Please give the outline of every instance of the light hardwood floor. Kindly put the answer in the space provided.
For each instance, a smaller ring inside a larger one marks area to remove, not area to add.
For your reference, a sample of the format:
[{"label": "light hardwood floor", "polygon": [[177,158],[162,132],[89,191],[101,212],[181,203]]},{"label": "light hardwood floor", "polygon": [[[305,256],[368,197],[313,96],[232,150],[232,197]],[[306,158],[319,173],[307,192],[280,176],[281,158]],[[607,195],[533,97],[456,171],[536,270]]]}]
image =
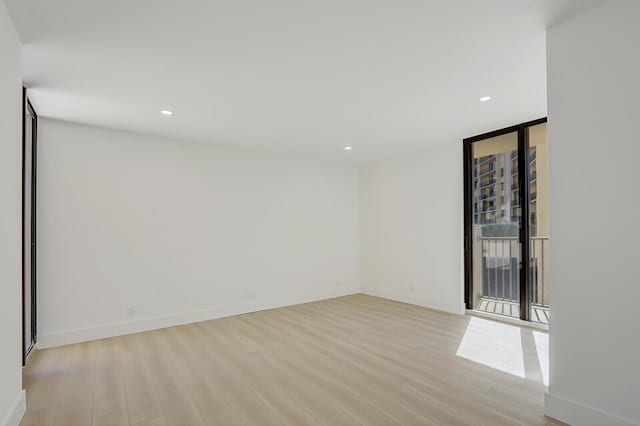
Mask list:
[{"label": "light hardwood floor", "polygon": [[[470,321],[469,316],[457,316],[364,295],[354,295],[340,298],[38,351],[23,374],[27,395],[27,412],[21,425],[180,425],[446,425],[528,425],[561,424],[543,416],[544,386],[535,380],[520,378],[460,357],[456,353]],[[487,336],[487,345],[492,345],[491,336]]]}]

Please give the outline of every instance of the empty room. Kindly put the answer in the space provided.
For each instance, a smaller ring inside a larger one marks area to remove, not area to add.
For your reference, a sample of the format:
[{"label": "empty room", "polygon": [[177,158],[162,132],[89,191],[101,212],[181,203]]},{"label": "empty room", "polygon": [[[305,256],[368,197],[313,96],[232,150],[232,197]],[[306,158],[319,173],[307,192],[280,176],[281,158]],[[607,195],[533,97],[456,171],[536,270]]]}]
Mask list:
[{"label": "empty room", "polygon": [[636,174],[640,151],[640,1],[625,0],[0,0],[0,426],[427,425],[640,425],[640,276],[635,269],[640,253],[640,180]]}]

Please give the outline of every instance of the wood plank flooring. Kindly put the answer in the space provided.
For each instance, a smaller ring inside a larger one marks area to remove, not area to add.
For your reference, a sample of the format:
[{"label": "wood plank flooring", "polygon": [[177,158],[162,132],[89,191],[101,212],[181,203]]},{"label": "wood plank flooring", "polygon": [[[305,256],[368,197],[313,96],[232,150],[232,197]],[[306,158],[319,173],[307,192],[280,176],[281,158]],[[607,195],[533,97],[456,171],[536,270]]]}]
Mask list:
[{"label": "wood plank flooring", "polygon": [[559,423],[543,415],[544,386],[536,380],[520,378],[455,355],[470,319],[364,295],[355,295],[334,299],[38,351],[23,374],[27,394],[27,412],[20,425],[170,426],[223,425],[538,425]]}]

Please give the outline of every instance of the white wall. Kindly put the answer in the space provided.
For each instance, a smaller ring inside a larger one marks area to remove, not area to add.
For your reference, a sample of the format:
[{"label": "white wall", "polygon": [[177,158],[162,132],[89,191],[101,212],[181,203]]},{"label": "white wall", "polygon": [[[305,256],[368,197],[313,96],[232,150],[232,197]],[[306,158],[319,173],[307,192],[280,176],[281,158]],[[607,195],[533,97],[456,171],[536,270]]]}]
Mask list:
[{"label": "white wall", "polygon": [[[38,179],[39,241],[39,345],[44,347],[330,297],[359,291],[358,178],[356,168],[171,140],[44,119],[40,123]],[[126,308],[134,305],[137,317],[127,318]]]},{"label": "white wall", "polygon": [[24,411],[25,405],[21,374],[21,193],[21,127],[22,119],[21,108],[22,102],[21,53],[19,40],[4,4],[0,0],[0,425],[17,425]]},{"label": "white wall", "polygon": [[638,225],[640,206],[639,168],[640,144],[638,125],[640,118],[640,2],[633,0],[608,1],[587,12],[548,30],[548,80],[551,234],[552,238],[551,277],[550,386],[546,404],[546,413],[573,424],[640,424],[640,321],[638,317],[640,294],[640,276],[638,272],[640,229]]},{"label": "white wall", "polygon": [[362,292],[455,313],[463,313],[463,263],[462,259],[463,223],[463,171],[462,140],[429,147],[421,153],[405,157],[386,160],[362,166],[360,170],[361,279]]}]

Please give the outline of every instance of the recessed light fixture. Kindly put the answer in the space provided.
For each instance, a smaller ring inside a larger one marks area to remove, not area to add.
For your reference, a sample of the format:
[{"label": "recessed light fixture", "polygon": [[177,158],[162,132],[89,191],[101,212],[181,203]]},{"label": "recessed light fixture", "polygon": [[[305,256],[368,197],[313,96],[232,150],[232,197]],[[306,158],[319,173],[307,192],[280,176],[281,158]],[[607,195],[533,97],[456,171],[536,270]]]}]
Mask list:
[{"label": "recessed light fixture", "polygon": [[485,96],[478,99],[482,102],[486,102],[492,99],[491,98],[490,96]]},{"label": "recessed light fixture", "polygon": [[350,146],[346,146],[343,148],[347,151],[353,150],[352,149],[352,147]]},{"label": "recessed light fixture", "polygon": [[166,116],[170,116],[174,113],[172,111],[168,110],[161,110],[161,114],[165,115]]}]

